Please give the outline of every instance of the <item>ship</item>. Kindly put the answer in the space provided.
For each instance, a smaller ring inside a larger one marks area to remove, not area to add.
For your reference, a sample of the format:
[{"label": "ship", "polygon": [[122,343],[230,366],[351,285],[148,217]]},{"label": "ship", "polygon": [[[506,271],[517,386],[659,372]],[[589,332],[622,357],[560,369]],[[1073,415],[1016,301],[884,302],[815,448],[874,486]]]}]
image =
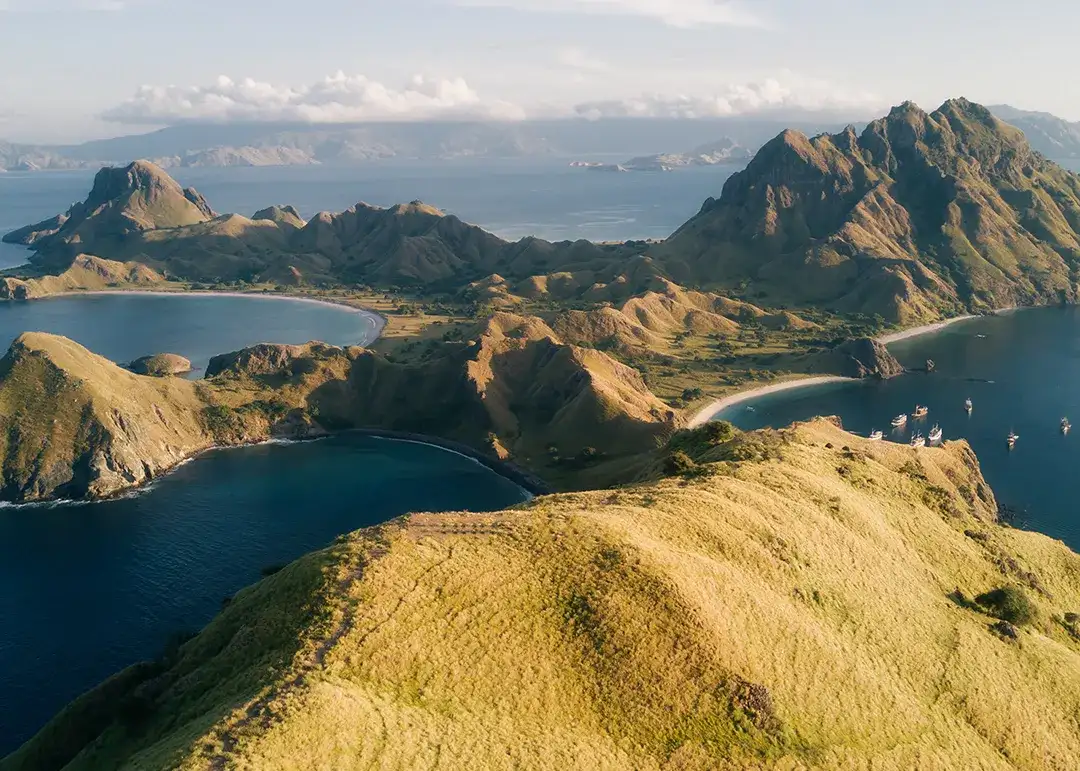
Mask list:
[{"label": "ship", "polygon": [[908,417],[906,414],[901,414],[892,419],[891,425],[894,427],[902,427],[907,423]]},{"label": "ship", "polygon": [[927,406],[917,405],[913,413],[913,417],[917,419],[924,418],[928,415],[929,409]]},{"label": "ship", "polygon": [[935,424],[931,430],[928,435],[928,439],[930,443],[936,443],[942,441],[943,432],[939,425]]}]

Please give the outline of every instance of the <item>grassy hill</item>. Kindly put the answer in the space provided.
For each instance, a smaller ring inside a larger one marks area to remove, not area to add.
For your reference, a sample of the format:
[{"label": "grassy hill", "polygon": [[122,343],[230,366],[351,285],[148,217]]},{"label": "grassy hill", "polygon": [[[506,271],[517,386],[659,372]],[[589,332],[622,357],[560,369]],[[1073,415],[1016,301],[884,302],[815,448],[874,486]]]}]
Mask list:
[{"label": "grassy hill", "polygon": [[1075,718],[1080,703],[1080,559],[1058,542],[998,524],[994,499],[965,443],[924,450],[860,440],[821,420],[787,430],[732,437],[722,429],[677,436],[672,444],[695,464],[682,476],[609,491],[550,496],[498,514],[417,514],[345,537],[239,594],[201,634],[154,663],[125,672],[73,704],[30,743],[0,764],[2,771],[109,768],[458,768],[820,769],[871,768],[1057,769],[1070,767],[1080,754]]},{"label": "grassy hill", "polygon": [[771,304],[788,303],[881,315],[892,322],[909,323],[962,312],[1077,299],[1077,271],[1080,266],[1080,178],[1033,152],[1021,131],[999,121],[985,108],[961,99],[948,101],[930,115],[908,102],[868,125],[860,135],[853,130],[811,138],[788,130],[763,147],[746,169],[729,178],[719,199],[707,201],[701,212],[652,253],[677,279],[740,287]]}]

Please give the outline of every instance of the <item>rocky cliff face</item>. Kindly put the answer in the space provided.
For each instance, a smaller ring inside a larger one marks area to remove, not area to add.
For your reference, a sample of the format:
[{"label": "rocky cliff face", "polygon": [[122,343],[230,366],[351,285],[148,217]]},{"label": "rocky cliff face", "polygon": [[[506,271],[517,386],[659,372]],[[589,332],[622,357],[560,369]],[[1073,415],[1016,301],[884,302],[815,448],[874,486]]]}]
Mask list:
[{"label": "rocky cliff face", "polygon": [[908,102],[857,134],[853,130],[811,138],[788,130],[763,147],[746,169],[728,179],[720,199],[707,201],[701,212],[654,252],[678,278],[749,284],[748,289],[776,303],[808,304],[881,315],[893,321],[909,322],[957,312],[1077,298],[1073,273],[1080,265],[1080,178],[1033,152],[1020,131],[997,120],[987,109],[964,100],[952,100],[930,115]]}]

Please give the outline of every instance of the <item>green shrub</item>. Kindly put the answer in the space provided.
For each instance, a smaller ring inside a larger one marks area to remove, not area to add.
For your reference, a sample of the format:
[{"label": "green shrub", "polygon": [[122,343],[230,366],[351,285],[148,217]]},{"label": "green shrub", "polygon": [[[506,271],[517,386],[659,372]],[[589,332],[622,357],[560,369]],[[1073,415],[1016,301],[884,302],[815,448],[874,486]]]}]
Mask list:
[{"label": "green shrub", "polygon": [[1013,624],[1020,625],[1029,623],[1035,618],[1037,607],[1020,588],[1010,586],[998,588],[980,595],[975,598],[976,603],[983,607],[990,615]]},{"label": "green shrub", "polygon": [[689,455],[683,451],[677,450],[669,455],[664,461],[663,467],[665,475],[672,476],[682,476],[690,473],[697,469],[697,465]]}]

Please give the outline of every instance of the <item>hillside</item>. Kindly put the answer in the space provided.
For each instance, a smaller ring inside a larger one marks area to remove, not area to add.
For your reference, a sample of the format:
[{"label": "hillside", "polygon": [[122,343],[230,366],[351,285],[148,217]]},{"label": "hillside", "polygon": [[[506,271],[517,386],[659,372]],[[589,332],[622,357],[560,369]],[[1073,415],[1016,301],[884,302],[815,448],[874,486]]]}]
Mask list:
[{"label": "hillside", "polygon": [[27,300],[70,291],[88,291],[139,286],[150,286],[164,282],[164,278],[152,269],[138,262],[124,263],[81,254],[76,256],[67,269],[55,275],[42,275],[36,278],[0,278],[0,299]]},{"label": "hillside", "polygon": [[36,250],[60,256],[72,256],[81,251],[96,251],[99,256],[112,257],[108,249],[109,245],[122,243],[128,237],[151,230],[179,228],[209,221],[215,215],[205,200],[192,188],[184,189],[158,167],[145,161],[137,161],[122,168],[105,167],[95,177],[92,189],[86,200],[75,205],[65,213],[5,235],[3,241],[33,246]]},{"label": "hillside", "polygon": [[810,138],[793,130],[784,132],[762,148],[746,169],[729,178],[719,199],[708,199],[700,213],[650,253],[681,283],[693,281],[738,287],[769,304],[815,305],[845,312],[879,314],[891,322],[910,323],[965,311],[976,312],[1007,306],[1077,300],[1076,272],[1080,264],[1080,179],[1034,152],[1020,131],[999,121],[985,108],[962,99],[949,101],[929,115],[910,102],[893,109],[887,117],[871,122],[860,135],[853,130]]},{"label": "hillside", "polygon": [[640,373],[601,352],[566,344],[539,318],[498,314],[476,327],[474,340],[435,347],[421,360],[397,362],[363,348],[341,348],[313,342],[302,346],[262,345],[212,358],[203,381],[137,375],[65,338],[30,332],[13,343],[0,367],[0,500],[22,502],[58,498],[101,498],[143,484],[204,449],[260,441],[274,436],[305,437],[358,427],[431,435],[458,441],[493,459],[517,463],[564,487],[607,484],[639,474],[643,456],[680,425],[675,412],[649,392]]},{"label": "hillside", "polygon": [[1022,110],[1006,105],[995,105],[988,108],[998,118],[1022,130],[1033,149],[1052,159],[1069,159],[1080,158],[1080,123],[1068,121],[1046,112]]},{"label": "hillside", "polygon": [[147,481],[212,444],[212,438],[199,419],[203,405],[192,382],[174,378],[162,379],[139,377],[61,337],[28,332],[16,340],[0,363],[0,495],[4,500],[31,501],[52,498],[102,497]]},{"label": "hillside", "polygon": [[[1080,634],[1073,613],[1080,605],[1080,558],[1056,541],[996,524],[995,503],[966,444],[923,450],[857,439],[821,420],[780,432],[727,438],[701,433],[679,440],[711,472],[611,491],[546,497],[498,514],[416,514],[344,537],[237,595],[199,636],[157,661],[127,671],[80,699],[0,767],[4,771],[66,769],[393,768],[884,769],[938,768],[1055,769],[1071,767],[1080,750],[1074,717],[1080,707]],[[997,604],[991,589],[1018,587],[1034,611]]]}]

